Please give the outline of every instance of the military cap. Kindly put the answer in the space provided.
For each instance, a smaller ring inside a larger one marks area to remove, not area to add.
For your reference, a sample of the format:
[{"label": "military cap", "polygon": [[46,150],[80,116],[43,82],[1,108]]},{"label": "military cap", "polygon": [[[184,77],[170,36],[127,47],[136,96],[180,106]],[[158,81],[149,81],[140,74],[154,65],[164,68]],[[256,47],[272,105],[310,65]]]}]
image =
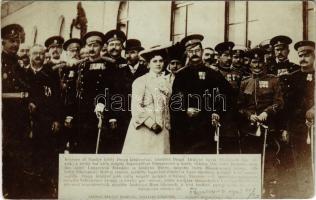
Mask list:
[{"label": "military cap", "polygon": [[6,26],[1,29],[1,37],[2,39],[6,39],[19,38],[21,33],[24,31],[22,26],[21,26],[18,24],[10,24]]},{"label": "military cap", "polygon": [[264,55],[265,53],[264,49],[256,47],[257,48],[254,48],[250,50],[247,52],[247,56],[251,59],[257,59],[261,61],[265,60],[264,59]]},{"label": "military cap", "polygon": [[108,43],[114,40],[118,40],[122,42],[123,43],[125,42],[126,38],[126,37],[125,33],[119,30],[117,30],[113,29],[115,30],[111,30],[106,33],[104,37],[106,43]]},{"label": "military cap", "polygon": [[245,46],[237,45],[233,47],[232,52],[234,54],[238,54],[242,56],[244,55],[247,50],[247,48]]},{"label": "military cap", "polygon": [[201,43],[204,38],[204,36],[199,34],[193,34],[188,36],[187,36],[182,39],[181,41],[181,45],[182,45],[186,48],[193,45],[200,43]]},{"label": "military cap", "polygon": [[163,45],[164,46],[160,45],[155,45],[157,46],[154,46],[147,50],[142,50],[144,51],[140,52],[140,56],[144,58],[145,60],[149,62],[154,56],[159,55],[163,57],[165,59],[167,59],[168,54],[167,53],[168,50],[166,49],[170,48],[170,45],[167,46]]},{"label": "military cap", "polygon": [[185,50],[181,43],[177,42],[177,43],[167,48],[168,56],[169,61],[176,60],[180,61],[182,60],[184,56],[184,52]]},{"label": "military cap", "polygon": [[220,54],[221,54],[227,51],[231,52],[233,48],[235,45],[233,42],[227,41],[229,42],[224,42],[220,43],[215,46],[215,51],[216,51]]},{"label": "military cap", "polygon": [[273,37],[270,41],[270,44],[274,47],[281,45],[288,45],[292,43],[292,39],[287,36],[281,35]]},{"label": "military cap", "polygon": [[126,42],[126,46],[125,50],[127,51],[134,50],[141,51],[145,49],[141,46],[141,42],[139,40],[135,39],[128,39]]},{"label": "military cap", "polygon": [[82,40],[84,44],[87,44],[97,42],[101,43],[103,46],[104,42],[104,34],[102,32],[96,31],[89,31],[91,32],[87,32],[83,37]]},{"label": "military cap", "polygon": [[69,39],[66,41],[65,42],[63,45],[63,49],[66,50],[67,50],[68,46],[73,43],[76,43],[80,45],[81,48],[82,44],[82,41],[78,38],[73,38]]},{"label": "military cap", "polygon": [[271,44],[270,43],[270,39],[266,39],[268,40],[265,40],[261,42],[260,43],[258,46],[258,47],[263,49],[267,52],[272,52],[273,50],[273,48]]},{"label": "military cap", "polygon": [[300,41],[296,43],[295,43],[294,47],[296,51],[297,50],[298,52],[307,51],[315,51],[315,42],[307,40],[302,40],[304,41]]},{"label": "military cap", "polygon": [[60,36],[53,36],[49,38],[45,41],[45,47],[48,48],[52,47],[53,46],[62,46],[64,42],[64,38]]}]

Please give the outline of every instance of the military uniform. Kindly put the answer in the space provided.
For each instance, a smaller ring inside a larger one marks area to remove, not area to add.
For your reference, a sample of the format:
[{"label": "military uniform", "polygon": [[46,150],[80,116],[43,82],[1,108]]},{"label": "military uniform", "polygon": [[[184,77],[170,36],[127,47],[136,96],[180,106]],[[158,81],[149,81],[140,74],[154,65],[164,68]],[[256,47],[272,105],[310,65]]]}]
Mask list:
[{"label": "military uniform", "polygon": [[[282,111],[280,111],[278,119],[279,119],[278,125],[278,129],[282,130],[286,129],[286,125],[288,120],[288,113],[290,112],[291,108],[291,103],[289,99],[290,93],[292,92],[292,88],[291,88],[294,83],[289,81],[289,76],[299,70],[299,66],[291,62],[287,59],[283,61],[276,61],[276,63],[274,63],[274,67],[270,66],[269,68],[271,73],[275,75],[279,78],[281,88],[283,95],[284,103],[284,107]],[[274,47],[278,46],[279,45],[287,45],[291,44],[292,40],[289,37],[285,36],[276,36],[270,40],[270,44]]]},{"label": "military uniform", "polygon": [[[264,198],[271,197],[270,195],[275,195],[274,191],[276,187],[275,184],[278,180],[277,163],[278,165],[277,159],[278,143],[276,142],[275,127],[276,116],[283,106],[283,97],[278,78],[275,76],[270,74],[266,74],[264,63],[264,50],[256,48],[249,51],[251,59],[257,59],[260,64],[255,67],[256,64],[251,64],[251,69],[253,72],[252,76],[245,78],[241,84],[239,98],[238,97],[239,110],[241,117],[240,127],[241,139],[241,147],[242,153],[259,154],[263,154],[263,148],[265,148],[265,158],[263,161],[265,164],[264,173],[264,187],[265,191]],[[251,121],[254,115],[258,118],[254,121]],[[260,124],[266,125],[267,129],[263,128]],[[261,69],[261,72],[256,71],[256,69]],[[266,146],[263,145],[265,141],[266,138]],[[263,118],[264,114],[267,118]],[[266,133],[268,137],[264,137]]]},{"label": "military uniform", "polygon": [[[232,109],[223,116],[221,120],[222,122],[220,129],[221,136],[220,141],[220,147],[221,153],[240,153],[240,145],[238,129],[238,112],[236,104],[232,105]],[[232,92],[229,94],[233,103],[237,102],[238,92],[239,94],[239,89],[242,78],[242,74],[240,70],[235,67],[229,66],[222,66],[219,61],[217,65],[218,70],[227,81],[228,81],[232,88]],[[241,56],[241,50],[233,50],[235,44],[231,42],[223,42],[216,45],[215,49],[220,55],[224,53],[230,54],[237,53]]]},{"label": "military uniform", "polygon": [[273,129],[275,126],[274,121],[274,117],[283,106],[283,101],[281,88],[280,88],[278,79],[276,76],[269,74],[263,74],[257,77],[247,77],[243,80],[241,84],[239,97],[238,101],[239,105],[239,111],[243,117],[244,122],[241,131],[244,134],[255,134],[257,127],[251,125],[249,119],[252,114],[256,114],[258,115],[263,112],[267,112],[268,116],[267,124],[265,124],[269,126],[269,129]]},{"label": "military uniform", "polygon": [[[302,71],[304,67],[299,71],[289,76],[289,82],[294,83],[291,88],[291,92],[289,97],[291,112],[288,112],[288,121],[286,129],[288,130],[290,138],[290,142],[293,149],[292,150],[294,157],[295,174],[297,179],[297,186],[295,192],[296,197],[300,197],[309,198],[313,195],[314,191],[312,168],[312,161],[311,146],[314,143],[308,140],[309,137],[311,141],[313,137],[310,135],[306,121],[313,121],[314,119],[307,118],[306,113],[310,110],[314,110],[314,101],[315,79],[315,72],[312,65],[311,70],[307,71]],[[298,52],[298,54],[307,52],[314,54],[315,52],[315,43],[310,41],[300,41],[295,44],[294,47]]]},{"label": "military uniform", "polygon": [[[171,101],[170,105],[171,113],[171,126],[172,130],[171,139],[171,149],[172,153],[216,153],[216,146],[214,138],[214,133],[215,129],[211,123],[211,117],[213,113],[218,113],[222,118],[225,113],[222,105],[226,103],[226,110],[230,110],[231,103],[229,96],[231,89],[230,85],[221,74],[207,67],[203,64],[195,65],[194,66],[189,63],[184,69],[177,73],[173,84]],[[203,38],[201,35],[189,35],[180,42],[185,46],[200,43]],[[193,108],[201,110],[195,117],[189,117],[187,114],[188,108]],[[225,103],[220,100],[223,95],[226,99]],[[176,103],[180,101],[180,105]]]},{"label": "military uniform", "polygon": [[[25,176],[24,172],[26,163],[28,159],[27,154],[28,150],[27,137],[30,129],[28,121],[29,118],[27,109],[28,93],[29,86],[25,80],[25,72],[18,63],[18,58],[16,54],[12,53],[8,53],[3,50],[1,54],[1,63],[2,71],[1,69],[2,83],[2,165],[3,163],[2,170],[2,189],[4,198],[24,198],[28,197],[26,193],[28,189],[26,184],[24,184]],[[1,29],[1,36],[3,40],[14,38],[15,39],[20,37],[20,32],[23,28],[19,25],[15,24],[11,24]]]}]

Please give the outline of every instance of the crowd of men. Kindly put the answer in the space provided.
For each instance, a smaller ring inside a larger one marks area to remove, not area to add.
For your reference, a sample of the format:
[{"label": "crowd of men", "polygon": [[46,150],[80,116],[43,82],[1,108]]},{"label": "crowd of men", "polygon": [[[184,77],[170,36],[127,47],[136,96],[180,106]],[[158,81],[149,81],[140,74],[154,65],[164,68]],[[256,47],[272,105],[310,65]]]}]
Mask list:
[{"label": "crowd of men", "polygon": [[[2,46],[2,71],[3,169],[3,189],[5,198],[34,198],[57,197],[58,153],[121,153],[126,133],[131,117],[129,106],[133,81],[148,72],[147,60],[140,56],[144,49],[138,39],[127,39],[123,31],[111,30],[104,34],[95,30],[87,33],[81,38],[72,38],[66,41],[60,36],[54,36],[47,39],[44,45],[37,44],[30,46],[20,43],[20,34],[24,28],[17,24],[11,24],[1,28]],[[264,41],[252,49],[236,45],[232,42],[224,42],[217,44],[214,48],[202,46],[203,35],[196,34],[187,36],[180,42],[165,48],[169,58],[165,61],[164,75],[169,76],[172,83],[172,99],[181,98],[185,103],[175,109],[170,104],[171,130],[170,137],[171,153],[190,154],[234,153],[254,153],[265,154],[263,162],[267,162],[265,179],[266,197],[273,198],[277,193],[267,185],[277,183],[282,185],[288,176],[296,176],[294,187],[299,197],[310,196],[313,192],[312,157],[314,106],[314,78],[315,42],[306,40],[295,43],[294,47],[298,54],[299,65],[290,62],[288,57],[292,41],[289,37],[280,35]],[[210,103],[207,98],[195,98],[193,94],[202,97],[208,93],[216,96],[215,101],[225,102],[208,110]],[[282,177],[283,171],[295,166],[294,172]]]}]

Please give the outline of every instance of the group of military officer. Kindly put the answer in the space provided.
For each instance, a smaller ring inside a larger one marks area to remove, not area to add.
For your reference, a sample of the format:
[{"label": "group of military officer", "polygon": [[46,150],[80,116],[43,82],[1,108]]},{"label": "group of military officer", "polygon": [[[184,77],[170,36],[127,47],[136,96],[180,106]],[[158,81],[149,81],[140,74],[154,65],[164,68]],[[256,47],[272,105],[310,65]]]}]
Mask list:
[{"label": "group of military officer", "polygon": [[[24,44],[20,45],[20,34],[24,28],[17,24],[11,24],[1,29],[2,45],[3,159],[3,190],[6,197],[55,197],[58,172],[58,153],[121,153],[126,133],[131,117],[129,106],[133,81],[148,72],[147,61],[139,55],[144,48],[138,39],[127,39],[123,31],[111,30],[104,34],[97,31],[87,32],[82,39],[72,38],[66,41],[60,36],[54,36],[47,39],[44,46],[37,44],[30,47]],[[284,154],[283,166],[291,164],[289,157],[293,157],[297,178],[303,182],[296,187],[306,187],[306,181],[311,183],[312,159],[311,143],[314,112],[314,73],[315,43],[311,41],[298,41],[294,46],[298,53],[300,66],[288,61],[289,47],[293,40],[286,36],[277,36],[261,43],[252,49],[236,45],[232,42],[224,42],[217,44],[214,48],[201,46],[204,36],[197,34],[186,36],[181,42],[164,48],[168,55],[165,72],[172,85],[172,95],[170,103],[171,131],[170,137],[171,153],[262,153],[269,148],[266,160],[271,161],[272,176],[279,173],[274,167],[274,160],[280,161],[278,154]],[[301,195],[309,195],[312,189],[300,188]],[[26,179],[42,188],[40,193],[33,184],[33,192]],[[204,96],[214,98],[212,102]],[[273,192],[269,192],[269,197],[273,197]],[[125,58],[121,57],[124,48]],[[265,137],[268,131],[268,141]]]}]

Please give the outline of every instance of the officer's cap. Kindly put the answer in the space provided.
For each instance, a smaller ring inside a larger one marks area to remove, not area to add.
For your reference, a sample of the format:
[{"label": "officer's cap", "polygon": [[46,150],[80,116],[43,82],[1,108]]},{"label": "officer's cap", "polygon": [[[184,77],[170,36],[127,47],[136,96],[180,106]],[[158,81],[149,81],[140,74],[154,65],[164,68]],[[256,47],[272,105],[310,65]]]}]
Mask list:
[{"label": "officer's cap", "polygon": [[266,39],[268,40],[265,40],[261,42],[260,43],[258,46],[263,49],[267,52],[272,52],[273,50],[273,48],[271,44],[270,43],[270,39]]},{"label": "officer's cap", "polygon": [[277,36],[273,37],[270,41],[270,44],[274,47],[281,45],[288,45],[292,43],[292,39],[290,37],[282,35]]},{"label": "officer's cap", "polygon": [[141,42],[139,40],[135,39],[128,39],[126,42],[126,46],[125,50],[127,51],[134,50],[141,51],[145,49],[141,46]]},{"label": "officer's cap", "polygon": [[201,42],[204,38],[204,36],[199,34],[193,34],[188,36],[187,36],[182,39],[181,41],[181,45],[182,45],[186,48],[193,45],[201,43]]},{"label": "officer's cap", "polygon": [[263,61],[264,60],[264,56],[265,52],[264,49],[256,47],[257,48],[254,48],[250,50],[247,52],[247,56],[251,59],[256,59],[260,61]]},{"label": "officer's cap", "polygon": [[235,56],[235,53],[237,56],[237,54],[241,56],[245,56],[244,55],[247,50],[247,48],[245,46],[237,45],[233,47],[232,52]]},{"label": "officer's cap", "polygon": [[158,55],[162,56],[165,59],[167,59],[167,54],[168,56],[167,52],[168,50],[166,49],[170,48],[170,45],[167,46],[163,45],[164,46],[160,45],[155,45],[157,46],[154,46],[147,50],[142,50],[144,51],[140,52],[140,56],[144,58],[148,63],[154,56]]},{"label": "officer's cap", "polygon": [[68,46],[71,44],[76,43],[80,45],[81,48],[82,46],[82,41],[80,39],[76,38],[72,38],[68,40],[63,44],[63,49],[66,50],[67,50]]},{"label": "officer's cap", "polygon": [[64,42],[64,38],[60,36],[53,36],[49,38],[45,41],[45,47],[49,49],[50,48],[54,46],[62,46]]},{"label": "officer's cap", "polygon": [[1,38],[4,39],[10,39],[19,38],[21,33],[24,31],[22,26],[21,26],[18,24],[10,24],[6,26],[1,29]]},{"label": "officer's cap", "polygon": [[82,41],[85,43],[83,44],[88,44],[98,42],[102,45],[104,44],[104,34],[102,32],[96,31],[91,31],[87,33],[83,36]]},{"label": "officer's cap", "polygon": [[106,43],[108,43],[115,40],[118,40],[122,42],[123,45],[124,41],[125,43],[126,37],[125,33],[119,30],[114,30],[116,29],[112,30],[111,30],[106,33],[104,38]]},{"label": "officer's cap", "polygon": [[294,47],[296,51],[297,50],[298,52],[307,51],[315,51],[315,42],[306,40],[302,40],[304,41],[300,41],[296,43],[295,43]]},{"label": "officer's cap", "polygon": [[236,45],[232,42],[228,41],[229,42],[224,42],[220,43],[215,46],[215,49],[220,55],[227,51],[230,52],[231,52],[233,48]]}]

